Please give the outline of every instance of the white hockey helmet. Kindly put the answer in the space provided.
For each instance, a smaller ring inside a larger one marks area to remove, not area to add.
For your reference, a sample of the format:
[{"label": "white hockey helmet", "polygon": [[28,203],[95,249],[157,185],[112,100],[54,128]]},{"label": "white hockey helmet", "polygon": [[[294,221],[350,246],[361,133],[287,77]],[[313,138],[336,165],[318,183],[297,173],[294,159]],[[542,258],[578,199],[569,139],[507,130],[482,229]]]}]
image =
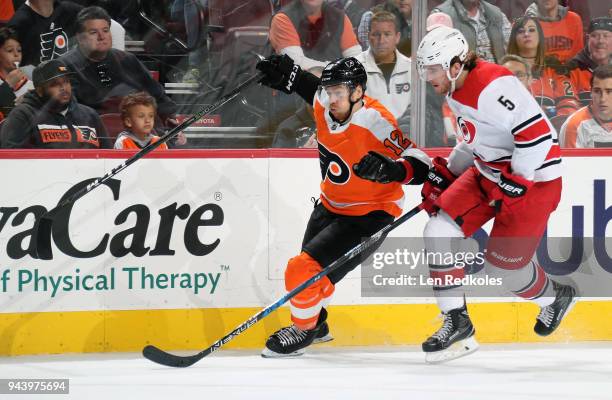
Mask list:
[{"label": "white hockey helmet", "polygon": [[450,71],[451,61],[457,56],[462,63],[466,60],[469,49],[468,43],[464,36],[459,30],[445,26],[439,26],[427,33],[421,41],[417,50],[417,68],[421,79],[426,80],[426,66],[441,65],[446,72],[448,79],[454,82],[458,77],[450,77]]}]

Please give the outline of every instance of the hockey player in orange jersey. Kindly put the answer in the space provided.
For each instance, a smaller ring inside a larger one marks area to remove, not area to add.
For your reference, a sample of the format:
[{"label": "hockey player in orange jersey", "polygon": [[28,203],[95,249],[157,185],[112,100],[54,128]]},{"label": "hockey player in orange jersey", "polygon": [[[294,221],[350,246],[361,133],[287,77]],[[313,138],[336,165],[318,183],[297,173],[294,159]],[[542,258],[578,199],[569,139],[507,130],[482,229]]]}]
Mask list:
[{"label": "hockey player in orange jersey", "polygon": [[[392,114],[376,100],[364,95],[367,77],[364,67],[353,57],[339,59],[325,66],[320,79],[300,68],[290,57],[274,55],[258,63],[257,68],[265,74],[262,84],[287,93],[297,93],[314,108],[322,179],[320,201],[315,205],[305,232],[300,253],[289,260],[285,272],[285,289],[289,291],[316,274],[361,242],[362,238],[372,235],[391,222],[401,213],[403,200],[402,184],[423,184],[430,165],[430,159],[421,151],[400,131]],[[263,357],[284,357],[302,355],[306,347],[313,343],[330,340],[326,309],[337,283],[378,247],[384,238],[355,259],[302,291],[290,300],[292,325],[279,330],[269,337],[262,353]]]}]

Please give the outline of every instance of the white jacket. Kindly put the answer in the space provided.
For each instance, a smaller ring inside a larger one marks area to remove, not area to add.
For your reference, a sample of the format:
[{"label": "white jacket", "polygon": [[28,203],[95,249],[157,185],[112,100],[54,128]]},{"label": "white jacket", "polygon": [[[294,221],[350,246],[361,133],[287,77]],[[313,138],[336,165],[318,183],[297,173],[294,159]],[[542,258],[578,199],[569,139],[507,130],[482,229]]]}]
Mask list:
[{"label": "white jacket", "polygon": [[367,74],[366,95],[376,99],[382,103],[394,116],[398,120],[405,114],[409,115],[409,109],[411,102],[411,59],[403,55],[396,50],[396,63],[394,68],[388,85],[382,72],[376,63],[373,55],[369,49],[355,56],[365,67]]}]

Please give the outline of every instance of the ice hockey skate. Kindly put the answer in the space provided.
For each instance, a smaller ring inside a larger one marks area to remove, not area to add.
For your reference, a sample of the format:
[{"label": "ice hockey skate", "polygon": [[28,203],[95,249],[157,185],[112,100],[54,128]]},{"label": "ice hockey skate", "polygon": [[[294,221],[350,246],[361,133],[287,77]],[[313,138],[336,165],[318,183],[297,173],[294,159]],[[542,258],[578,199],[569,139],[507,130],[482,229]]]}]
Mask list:
[{"label": "ice hockey skate", "polygon": [[261,355],[265,358],[270,358],[293,357],[300,356],[305,353],[305,348],[314,343],[321,343],[329,341],[333,339],[329,333],[329,328],[326,322],[327,312],[323,307],[319,316],[316,327],[311,330],[303,330],[294,325],[282,328],[270,336],[266,342],[266,346],[263,350]]},{"label": "ice hockey skate", "polygon": [[547,336],[554,332],[557,328],[566,314],[572,309],[576,301],[576,291],[572,286],[560,284],[553,281],[552,282],[555,293],[555,299],[553,303],[542,308],[536,319],[536,323],[534,327],[534,332],[541,336]]},{"label": "ice hockey skate", "polygon": [[439,363],[451,360],[468,355],[477,350],[479,346],[474,336],[475,331],[467,312],[465,304],[462,308],[454,309],[442,314],[444,319],[442,327],[422,344],[422,348],[426,355],[426,362],[431,363]]}]

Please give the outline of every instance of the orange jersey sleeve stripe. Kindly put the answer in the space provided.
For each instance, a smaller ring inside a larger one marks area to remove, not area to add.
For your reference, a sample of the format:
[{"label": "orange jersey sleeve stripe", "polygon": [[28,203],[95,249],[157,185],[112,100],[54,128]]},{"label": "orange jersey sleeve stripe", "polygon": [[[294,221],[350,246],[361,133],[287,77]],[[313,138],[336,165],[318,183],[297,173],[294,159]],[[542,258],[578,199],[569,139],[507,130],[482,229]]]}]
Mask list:
[{"label": "orange jersey sleeve stripe", "polygon": [[354,32],[352,24],[349,19],[347,15],[344,15],[344,26],[341,38],[340,46],[342,51],[359,44]]},{"label": "orange jersey sleeve stripe", "polygon": [[569,117],[569,118],[564,125],[561,130],[561,136],[563,139],[562,147],[567,148],[576,148],[576,144],[578,129],[581,123],[586,119],[590,119],[590,114],[587,107],[584,107]]},{"label": "orange jersey sleeve stripe", "polygon": [[272,19],[269,34],[269,38],[272,46],[276,53],[280,53],[281,50],[287,47],[294,46],[301,46],[300,39],[296,29],[288,16],[283,13],[277,13]]}]

